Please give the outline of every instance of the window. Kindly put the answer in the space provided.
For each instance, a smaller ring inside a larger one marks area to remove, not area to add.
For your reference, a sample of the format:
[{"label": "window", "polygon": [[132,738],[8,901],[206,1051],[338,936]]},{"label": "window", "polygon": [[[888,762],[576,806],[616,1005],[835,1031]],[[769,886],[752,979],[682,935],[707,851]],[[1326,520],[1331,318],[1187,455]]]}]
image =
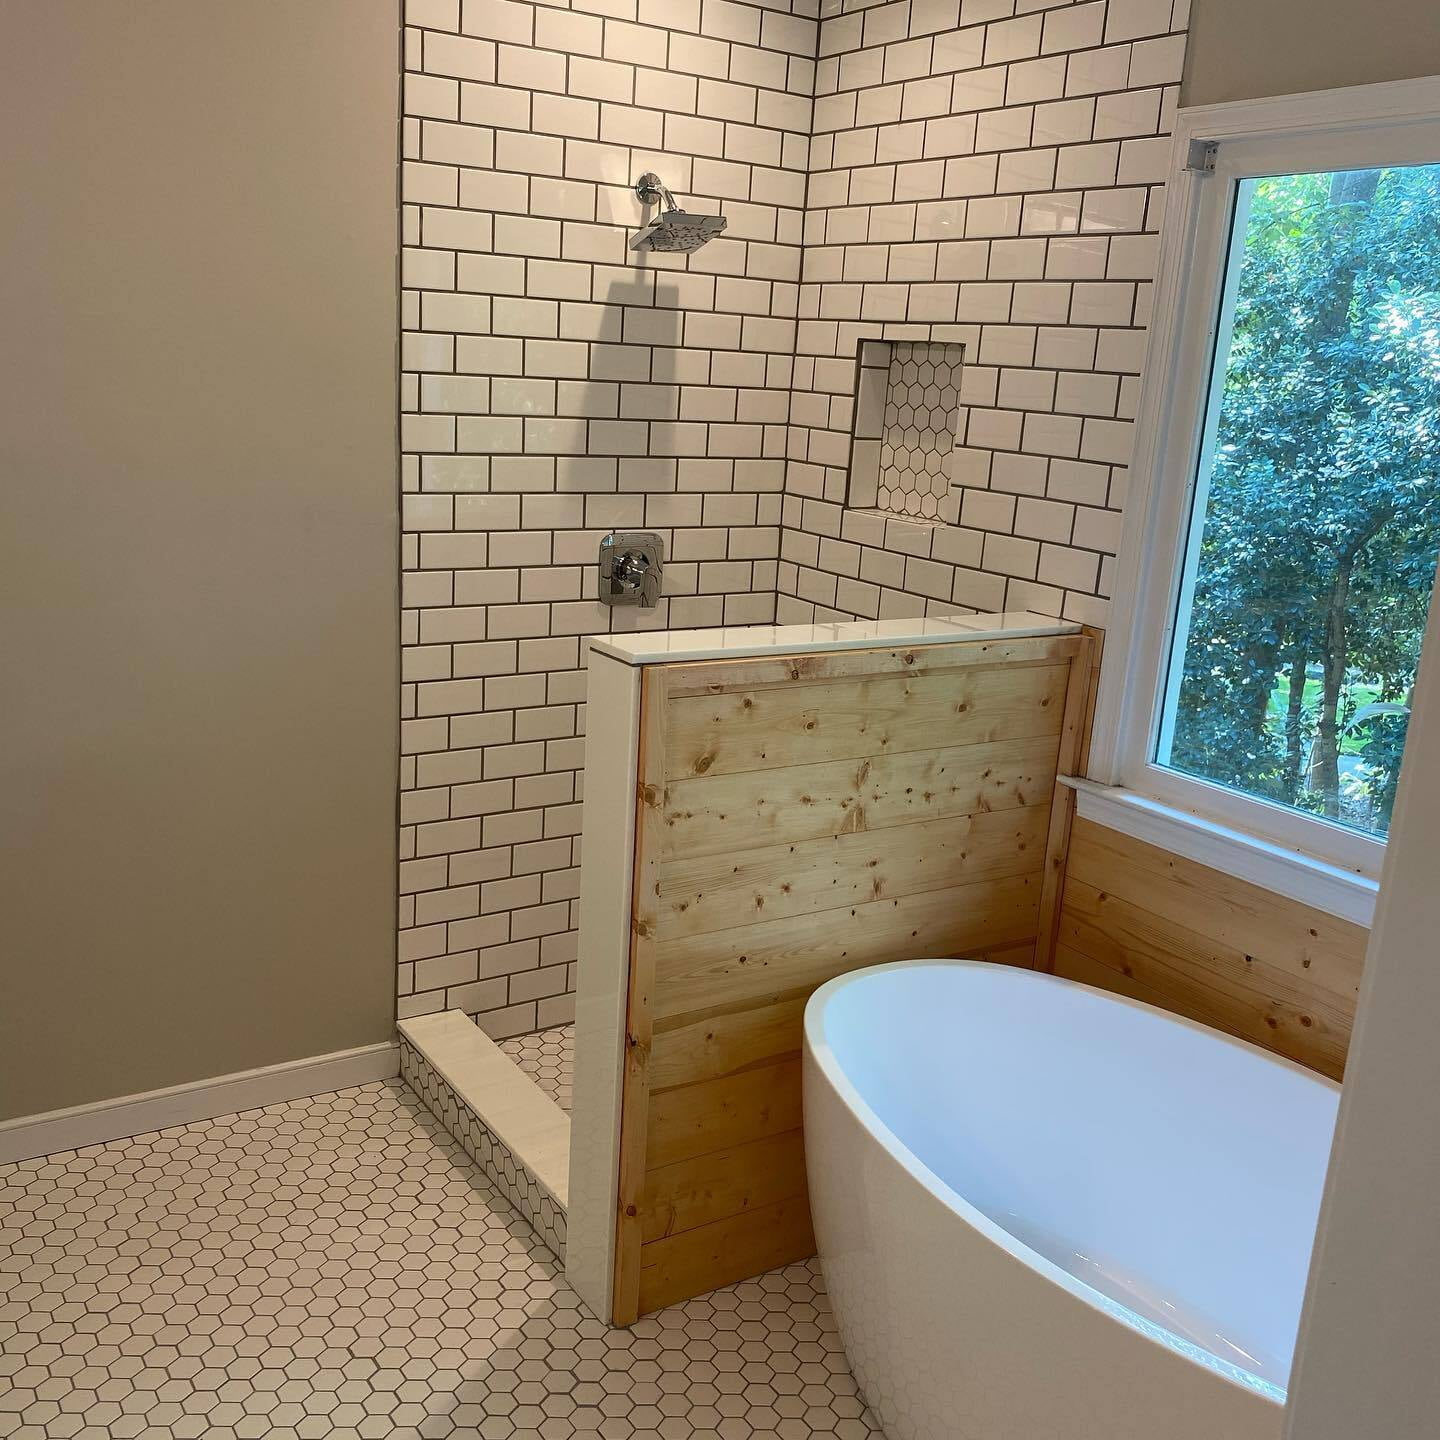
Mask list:
[{"label": "window", "polygon": [[1415,82],[1326,95],[1197,111],[1179,126],[1185,168],[1171,183],[1181,202],[1168,233],[1136,463],[1137,488],[1127,538],[1115,608],[1129,605],[1128,668],[1101,702],[1112,723],[1105,779],[1158,801],[1373,877],[1390,820],[1440,546],[1440,125],[1420,114],[1325,115],[1326,109],[1420,102],[1440,112],[1440,86]]},{"label": "window", "polygon": [[1440,535],[1440,165],[1263,176],[1238,183],[1206,417],[1155,756],[1158,765],[1379,836],[1388,829]]}]

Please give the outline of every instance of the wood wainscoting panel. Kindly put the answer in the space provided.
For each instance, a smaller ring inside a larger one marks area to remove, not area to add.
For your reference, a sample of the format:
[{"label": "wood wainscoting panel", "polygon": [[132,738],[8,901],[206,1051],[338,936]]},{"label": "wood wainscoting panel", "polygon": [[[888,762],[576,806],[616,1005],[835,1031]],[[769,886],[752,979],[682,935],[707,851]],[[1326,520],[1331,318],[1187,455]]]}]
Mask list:
[{"label": "wood wainscoting panel", "polygon": [[1369,930],[1084,819],[1075,821],[1071,834],[1053,967],[1056,973],[1135,998],[1215,1027],[1338,1079],[1342,1075],[1355,1013]]},{"label": "wood wainscoting panel", "polygon": [[818,984],[856,968],[909,958],[964,956],[1032,967],[1040,938],[1054,931],[1060,897],[1046,881],[1056,853],[1056,769],[1074,765],[1089,689],[1090,637],[1071,635],[646,667],[645,671],[613,1317],[615,1323],[813,1253],[801,1127],[800,1051],[804,1004]]},{"label": "wood wainscoting panel", "polygon": [[1060,722],[1069,667],[1067,663],[1009,664],[999,676],[989,667],[922,676],[900,674],[724,692],[675,700],[667,740],[667,769],[672,779],[785,768],[813,761],[819,753],[832,760],[933,750],[938,734],[955,746],[1054,734]]}]

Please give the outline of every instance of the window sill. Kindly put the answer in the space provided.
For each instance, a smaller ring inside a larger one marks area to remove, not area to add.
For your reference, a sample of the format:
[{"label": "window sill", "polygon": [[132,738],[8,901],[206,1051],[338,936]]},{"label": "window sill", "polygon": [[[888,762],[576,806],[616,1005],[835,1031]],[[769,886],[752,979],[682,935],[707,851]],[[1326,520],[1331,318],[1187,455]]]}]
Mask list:
[{"label": "window sill", "polygon": [[1344,870],[1316,858],[1205,819],[1120,787],[1102,785],[1082,778],[1063,776],[1060,781],[1076,792],[1078,816],[1301,903],[1365,927],[1371,926],[1379,884],[1370,878]]}]

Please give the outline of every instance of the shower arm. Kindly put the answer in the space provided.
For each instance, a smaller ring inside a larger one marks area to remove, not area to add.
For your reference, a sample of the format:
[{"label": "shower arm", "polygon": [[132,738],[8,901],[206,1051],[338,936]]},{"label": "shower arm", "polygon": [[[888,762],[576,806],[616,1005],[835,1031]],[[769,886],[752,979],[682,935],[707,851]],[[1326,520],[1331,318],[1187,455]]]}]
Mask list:
[{"label": "shower arm", "polygon": [[666,209],[673,211],[680,209],[673,195],[658,175],[653,172],[645,172],[634,185],[634,192],[644,205],[655,205],[663,200]]}]

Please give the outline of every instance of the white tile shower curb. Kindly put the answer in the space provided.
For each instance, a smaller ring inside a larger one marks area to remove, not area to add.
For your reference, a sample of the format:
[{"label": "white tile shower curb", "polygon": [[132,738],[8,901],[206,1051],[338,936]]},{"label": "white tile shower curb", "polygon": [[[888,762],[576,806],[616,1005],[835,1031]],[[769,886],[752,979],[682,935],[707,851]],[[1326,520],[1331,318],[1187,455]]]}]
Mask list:
[{"label": "white tile shower curb", "polygon": [[464,1011],[451,1011],[400,1020],[401,1078],[481,1168],[562,1264],[566,1256],[570,1118]]}]

